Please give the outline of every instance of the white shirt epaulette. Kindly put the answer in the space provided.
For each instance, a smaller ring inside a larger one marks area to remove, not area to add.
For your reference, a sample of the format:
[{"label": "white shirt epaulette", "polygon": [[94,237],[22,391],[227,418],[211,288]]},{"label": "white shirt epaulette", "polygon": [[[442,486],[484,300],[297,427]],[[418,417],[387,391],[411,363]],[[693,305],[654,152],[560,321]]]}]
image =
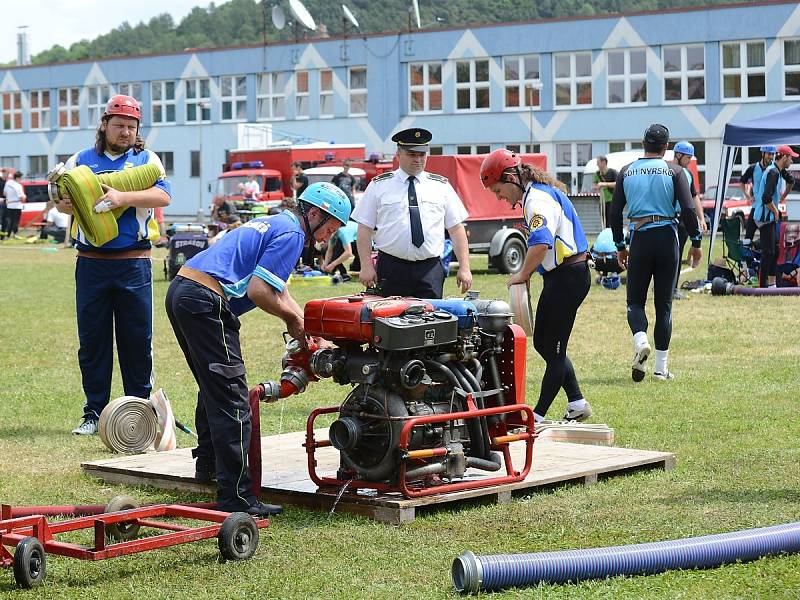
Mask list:
[{"label": "white shirt epaulette", "polygon": [[445,177],[441,175],[433,173],[426,173],[426,174],[428,178],[441,183],[448,183],[448,179]]},{"label": "white shirt epaulette", "polygon": [[394,171],[389,171],[381,174],[373,178],[371,181],[382,181],[388,179],[389,179],[394,175]]}]

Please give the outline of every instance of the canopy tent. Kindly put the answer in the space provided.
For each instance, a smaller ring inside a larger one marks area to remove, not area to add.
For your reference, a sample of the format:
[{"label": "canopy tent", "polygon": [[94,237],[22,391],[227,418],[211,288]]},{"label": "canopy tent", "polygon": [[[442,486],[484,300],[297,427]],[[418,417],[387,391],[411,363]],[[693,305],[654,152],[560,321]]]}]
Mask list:
[{"label": "canopy tent", "polygon": [[708,259],[710,262],[712,254],[726,190],[735,157],[737,147],[800,143],[800,104],[763,116],[739,123],[727,123],[725,128],[716,197],[711,239],[708,254]]}]

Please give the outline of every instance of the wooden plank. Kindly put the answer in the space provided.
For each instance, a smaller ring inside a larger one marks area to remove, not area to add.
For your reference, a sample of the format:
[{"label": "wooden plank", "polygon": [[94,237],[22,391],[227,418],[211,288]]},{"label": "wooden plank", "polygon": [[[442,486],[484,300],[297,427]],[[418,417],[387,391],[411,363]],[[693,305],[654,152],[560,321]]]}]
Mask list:
[{"label": "wooden plank", "polygon": [[[300,506],[314,510],[330,511],[336,502],[335,512],[366,516],[381,522],[399,525],[414,520],[418,508],[468,501],[499,503],[509,502],[514,492],[527,491],[571,483],[592,485],[607,477],[643,469],[673,470],[676,460],[672,453],[623,448],[567,443],[540,439],[535,442],[533,467],[527,478],[521,482],[410,499],[397,494],[379,494],[358,488],[355,481],[336,501],[340,490],[335,488],[317,488],[308,475],[303,431],[262,438],[262,497],[270,501]],[[189,449],[178,449],[173,451],[112,458],[86,462],[81,465],[86,473],[112,483],[153,486],[171,490],[214,493],[214,487],[194,482],[194,463]],[[335,477],[339,462],[339,453],[331,447],[320,449],[316,455],[318,475]],[[511,454],[516,467],[524,465],[524,443],[511,444]],[[469,468],[464,478],[480,480],[493,475]],[[327,431],[315,432],[315,440],[327,439]]]}]

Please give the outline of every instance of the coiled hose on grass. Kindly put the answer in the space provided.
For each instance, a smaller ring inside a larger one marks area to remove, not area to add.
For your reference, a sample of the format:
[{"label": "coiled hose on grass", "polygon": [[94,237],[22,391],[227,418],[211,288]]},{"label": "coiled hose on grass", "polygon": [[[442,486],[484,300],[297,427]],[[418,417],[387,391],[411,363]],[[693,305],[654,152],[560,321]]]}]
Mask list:
[{"label": "coiled hose on grass", "polygon": [[721,277],[717,277],[712,280],[711,293],[716,296],[724,295],[763,296],[800,296],[800,287],[784,287],[762,288],[755,288],[733,284]]},{"label": "coiled hose on grass", "polygon": [[468,551],[455,559],[451,571],[452,579],[457,592],[476,593],[481,590],[493,590],[516,586],[534,585],[541,582],[560,583],[617,576],[654,574],[673,569],[693,569],[714,567],[733,562],[754,560],[768,555],[800,552],[800,521],[788,524],[675,540],[603,548],[510,555],[490,555],[478,556]]},{"label": "coiled hose on grass", "polygon": [[94,207],[98,199],[105,194],[101,184],[123,192],[147,190],[153,186],[161,176],[161,169],[156,164],[147,164],[115,172],[96,175],[85,164],[63,173],[57,181],[59,197],[69,196],[73,206],[75,219],[89,242],[98,248],[118,236],[117,219],[128,207],[120,207],[107,212],[95,213]]}]

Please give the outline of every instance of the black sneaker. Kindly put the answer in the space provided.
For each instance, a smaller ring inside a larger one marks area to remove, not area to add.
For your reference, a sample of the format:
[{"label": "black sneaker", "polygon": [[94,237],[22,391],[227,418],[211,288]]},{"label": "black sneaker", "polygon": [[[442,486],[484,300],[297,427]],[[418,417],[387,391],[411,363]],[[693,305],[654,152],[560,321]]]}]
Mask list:
[{"label": "black sneaker", "polygon": [[253,516],[260,517],[266,517],[281,514],[283,510],[281,505],[262,503],[264,502],[257,501],[256,503],[248,507],[244,512]]},{"label": "black sneaker", "polygon": [[216,473],[209,471],[196,469],[195,474],[195,479],[198,483],[205,484],[209,484],[216,481]]}]

